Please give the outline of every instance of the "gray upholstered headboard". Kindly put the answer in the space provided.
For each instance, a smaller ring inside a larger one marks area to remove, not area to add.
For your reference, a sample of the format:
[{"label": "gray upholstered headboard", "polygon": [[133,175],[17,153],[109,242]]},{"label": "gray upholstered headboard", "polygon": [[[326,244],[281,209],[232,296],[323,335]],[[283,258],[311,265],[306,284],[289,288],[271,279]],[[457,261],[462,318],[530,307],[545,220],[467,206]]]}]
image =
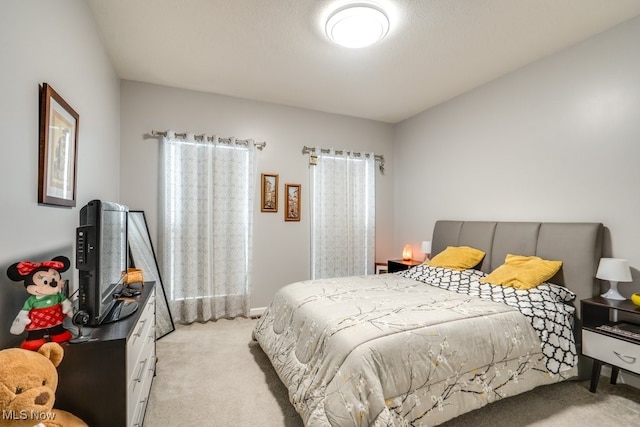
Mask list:
[{"label": "gray upholstered headboard", "polygon": [[442,220],[435,223],[432,244],[432,254],[437,254],[448,246],[469,246],[483,250],[486,254],[480,269],[488,273],[503,263],[508,253],[529,256],[538,256],[544,259],[563,261],[563,266],[550,282],[565,286],[573,291],[577,296],[575,304],[579,320],[580,299],[591,298],[599,293],[599,281],[594,278],[602,252],[603,228],[602,223],[503,222],[475,221],[454,221]]},{"label": "gray upholstered headboard", "polygon": [[[432,244],[432,254],[437,254],[448,246],[469,246],[483,250],[486,254],[479,269],[488,273],[503,263],[508,253],[529,256],[538,256],[544,259],[560,260],[564,263],[559,271],[549,282],[565,286],[573,291],[577,296],[574,305],[576,309],[576,344],[581,355],[581,340],[580,327],[581,323],[580,300],[599,294],[599,282],[595,277],[598,264],[602,253],[603,227],[602,223],[500,222],[478,221],[452,221],[442,220],[435,223]],[[580,355],[578,379],[587,379],[591,370],[592,360]]]}]

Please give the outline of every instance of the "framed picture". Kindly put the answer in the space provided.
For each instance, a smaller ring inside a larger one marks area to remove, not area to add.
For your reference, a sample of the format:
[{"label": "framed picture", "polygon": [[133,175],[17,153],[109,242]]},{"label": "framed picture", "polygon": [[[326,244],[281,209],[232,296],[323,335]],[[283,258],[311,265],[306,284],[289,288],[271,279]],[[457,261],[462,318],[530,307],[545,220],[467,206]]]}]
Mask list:
[{"label": "framed picture", "polygon": [[76,203],[76,188],[77,154],[79,115],[49,84],[44,83],[41,90],[40,107],[39,173],[38,180],[38,203],[74,207]]},{"label": "framed picture", "polygon": [[267,174],[263,173],[261,176],[261,212],[277,212],[278,208],[278,174]]},{"label": "framed picture", "polygon": [[285,194],[286,198],[285,213],[285,221],[300,221],[300,210],[301,212],[300,203],[300,198],[301,184],[285,184]]}]

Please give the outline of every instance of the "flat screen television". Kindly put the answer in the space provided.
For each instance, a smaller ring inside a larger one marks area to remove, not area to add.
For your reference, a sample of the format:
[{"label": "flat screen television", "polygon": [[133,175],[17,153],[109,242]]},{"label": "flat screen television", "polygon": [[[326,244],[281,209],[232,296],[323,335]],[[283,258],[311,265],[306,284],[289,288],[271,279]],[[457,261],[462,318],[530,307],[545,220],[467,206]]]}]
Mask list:
[{"label": "flat screen television", "polygon": [[123,287],[122,282],[122,273],[127,270],[128,262],[127,219],[128,207],[116,203],[98,200],[92,200],[81,208],[79,224],[76,234],[76,267],[79,271],[78,278],[78,312],[82,314],[82,323],[92,326],[98,325],[104,322],[116,320],[119,316],[122,303],[118,298]]}]

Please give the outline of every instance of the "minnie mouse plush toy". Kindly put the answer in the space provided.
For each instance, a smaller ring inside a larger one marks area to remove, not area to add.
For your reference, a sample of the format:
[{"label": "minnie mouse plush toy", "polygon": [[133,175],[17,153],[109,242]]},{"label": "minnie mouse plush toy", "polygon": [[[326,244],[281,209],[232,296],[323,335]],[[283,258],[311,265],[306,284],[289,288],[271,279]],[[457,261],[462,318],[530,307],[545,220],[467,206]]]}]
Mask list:
[{"label": "minnie mouse plush toy", "polygon": [[63,256],[58,256],[49,261],[38,262],[22,261],[11,265],[7,271],[8,277],[14,281],[23,281],[27,292],[31,295],[27,300],[15,319],[10,329],[11,334],[19,335],[27,330],[27,336],[20,348],[37,351],[46,341],[44,337],[48,336],[51,341],[59,343],[69,341],[72,337],[71,333],[63,327],[64,316],[73,317],[72,304],[62,292],[65,282],[61,277],[61,273],[67,271],[70,266],[70,260]]}]

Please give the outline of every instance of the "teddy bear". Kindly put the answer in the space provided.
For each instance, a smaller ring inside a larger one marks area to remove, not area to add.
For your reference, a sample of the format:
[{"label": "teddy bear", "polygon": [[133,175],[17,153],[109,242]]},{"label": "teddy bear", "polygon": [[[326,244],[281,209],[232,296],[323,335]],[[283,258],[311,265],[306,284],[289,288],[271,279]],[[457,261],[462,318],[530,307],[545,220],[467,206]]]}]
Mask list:
[{"label": "teddy bear", "polygon": [[75,427],[88,426],[81,419],[66,411],[53,409],[58,381],[57,367],[63,359],[64,353],[63,347],[53,341],[43,344],[36,352],[19,348],[8,348],[0,351],[0,427]]},{"label": "teddy bear", "polygon": [[39,262],[23,261],[11,265],[7,270],[7,276],[14,281],[23,281],[26,291],[31,295],[26,301],[13,322],[9,332],[15,335],[21,335],[26,329],[27,335],[20,347],[29,350],[38,350],[46,341],[45,336],[54,342],[61,343],[68,341],[72,338],[71,333],[63,327],[64,316],[73,317],[72,303],[68,300],[62,291],[66,282],[61,278],[61,274],[70,268],[70,260],[64,256],[57,256],[51,260]]}]

